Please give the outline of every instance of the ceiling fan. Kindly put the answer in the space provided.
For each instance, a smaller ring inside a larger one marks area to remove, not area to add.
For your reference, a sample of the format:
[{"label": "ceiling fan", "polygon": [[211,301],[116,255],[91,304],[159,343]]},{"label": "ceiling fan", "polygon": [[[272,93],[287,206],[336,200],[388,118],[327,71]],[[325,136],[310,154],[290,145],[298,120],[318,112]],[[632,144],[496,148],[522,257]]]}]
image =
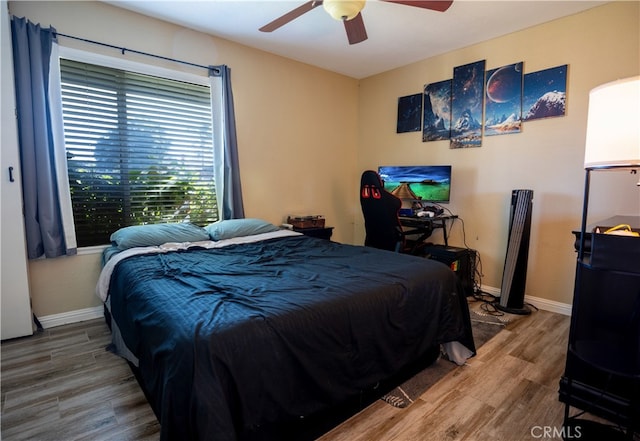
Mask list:
[{"label": "ceiling fan", "polygon": [[[322,4],[327,13],[337,20],[343,21],[348,39],[350,45],[362,42],[368,38],[362,16],[360,12],[365,7],[365,0],[310,0],[260,28],[259,30],[263,32],[271,32],[281,27]],[[436,0],[432,1],[424,0],[380,0],[382,1],[417,7],[442,12],[446,11],[452,4],[454,0]]]}]

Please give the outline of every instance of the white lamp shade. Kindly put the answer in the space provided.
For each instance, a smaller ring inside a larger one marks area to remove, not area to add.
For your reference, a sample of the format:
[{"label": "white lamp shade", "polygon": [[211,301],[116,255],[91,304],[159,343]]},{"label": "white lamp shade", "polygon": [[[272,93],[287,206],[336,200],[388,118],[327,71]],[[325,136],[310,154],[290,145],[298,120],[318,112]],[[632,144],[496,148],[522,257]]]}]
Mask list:
[{"label": "white lamp shade", "polygon": [[589,103],[584,165],[585,169],[615,167],[640,166],[640,75],[604,84],[591,90],[589,99]]},{"label": "white lamp shade", "polygon": [[365,7],[365,0],[323,0],[323,8],[328,12],[330,16],[337,20],[343,21],[344,20],[350,20],[356,17],[360,11]]}]

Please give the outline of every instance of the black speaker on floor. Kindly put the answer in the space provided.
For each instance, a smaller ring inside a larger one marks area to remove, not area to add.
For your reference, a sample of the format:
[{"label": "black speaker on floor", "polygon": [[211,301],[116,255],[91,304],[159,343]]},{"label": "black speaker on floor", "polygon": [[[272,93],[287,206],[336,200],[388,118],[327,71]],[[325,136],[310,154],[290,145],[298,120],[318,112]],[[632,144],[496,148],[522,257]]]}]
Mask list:
[{"label": "black speaker on floor", "polygon": [[459,279],[466,296],[472,296],[474,293],[474,286],[475,250],[444,245],[429,245],[424,248],[425,257],[445,263],[448,266],[455,272]]},{"label": "black speaker on floor", "polygon": [[508,313],[525,315],[532,313],[524,302],[529,246],[530,237],[533,190],[512,190],[508,243],[501,288],[500,300],[494,305],[499,309]]}]

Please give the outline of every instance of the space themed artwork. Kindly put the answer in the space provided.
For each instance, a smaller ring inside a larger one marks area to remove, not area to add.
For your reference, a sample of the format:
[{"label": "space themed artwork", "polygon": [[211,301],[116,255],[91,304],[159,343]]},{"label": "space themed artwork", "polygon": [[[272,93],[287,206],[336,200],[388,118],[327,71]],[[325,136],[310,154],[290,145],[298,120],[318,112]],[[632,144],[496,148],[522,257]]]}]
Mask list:
[{"label": "space themed artwork", "polygon": [[484,132],[485,136],[520,133],[522,124],[522,98],[523,76],[523,62],[520,62],[486,71]]},{"label": "space themed artwork", "polygon": [[451,91],[452,79],[426,84],[424,88],[423,107],[423,142],[450,139],[451,117]]},{"label": "space themed artwork", "polygon": [[[419,131],[421,126],[423,142],[450,140],[450,149],[457,149],[482,146],[483,136],[522,133],[524,123],[534,120],[565,116],[568,69],[567,64],[524,74],[524,61],[486,70],[486,59],[453,68],[453,79],[425,84],[423,93],[400,98],[398,112],[398,131]],[[421,112],[418,117],[415,112]]]},{"label": "space themed artwork", "polygon": [[422,101],[422,93],[405,96],[398,99],[397,129],[397,133],[421,131]]},{"label": "space themed artwork", "polygon": [[524,76],[523,121],[530,121],[539,119],[564,116],[566,111],[566,103],[567,75],[568,65],[563,65],[526,74]]},{"label": "space themed artwork", "polygon": [[486,61],[482,60],[454,68],[452,84],[452,114],[450,148],[457,148],[480,147],[482,143],[482,132],[485,67]]}]

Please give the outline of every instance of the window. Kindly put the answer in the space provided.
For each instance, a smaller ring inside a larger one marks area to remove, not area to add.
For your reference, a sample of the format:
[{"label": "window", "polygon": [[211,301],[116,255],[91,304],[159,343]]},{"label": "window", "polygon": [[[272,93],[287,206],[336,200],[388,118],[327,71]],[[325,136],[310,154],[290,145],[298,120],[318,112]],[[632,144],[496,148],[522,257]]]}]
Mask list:
[{"label": "window", "polygon": [[72,204],[78,247],[108,244],[111,233],[124,226],[153,223],[190,221],[203,226],[218,219],[214,179],[214,162],[210,87],[192,83],[66,59],[60,59],[61,84],[64,132]]}]

